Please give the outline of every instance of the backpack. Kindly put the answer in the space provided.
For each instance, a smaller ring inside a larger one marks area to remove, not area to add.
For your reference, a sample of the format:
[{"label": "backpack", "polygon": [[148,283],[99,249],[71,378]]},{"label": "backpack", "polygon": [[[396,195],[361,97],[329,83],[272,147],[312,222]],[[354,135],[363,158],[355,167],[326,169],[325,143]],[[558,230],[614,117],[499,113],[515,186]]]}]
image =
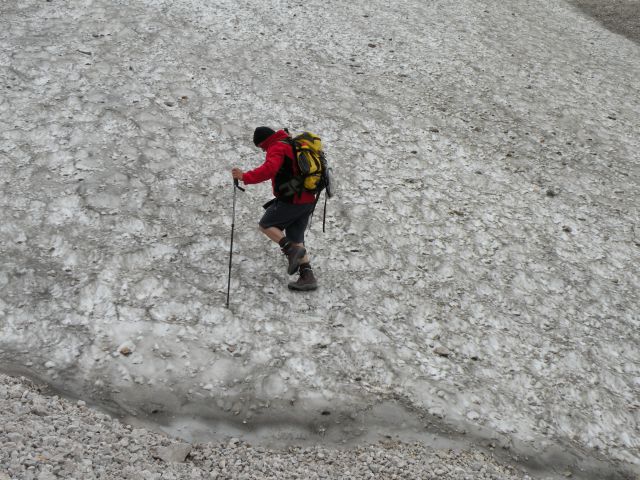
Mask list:
[{"label": "backpack", "polygon": [[[323,190],[325,191],[325,195],[324,216],[326,217],[326,204],[327,198],[333,197],[335,192],[332,171],[324,154],[322,142],[320,137],[310,132],[306,131],[289,139],[285,142],[292,146],[295,161],[297,165],[299,174],[290,181],[288,187],[294,192],[299,194],[305,191],[312,193],[316,195],[316,204]],[[323,233],[325,230],[325,223],[323,218]]]}]

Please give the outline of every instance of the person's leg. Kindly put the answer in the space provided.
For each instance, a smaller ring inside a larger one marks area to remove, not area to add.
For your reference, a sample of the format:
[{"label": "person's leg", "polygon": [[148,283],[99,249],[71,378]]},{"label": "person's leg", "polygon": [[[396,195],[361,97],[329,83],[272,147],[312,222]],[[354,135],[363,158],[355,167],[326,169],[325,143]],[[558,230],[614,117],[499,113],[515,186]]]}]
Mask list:
[{"label": "person's leg", "polygon": [[310,258],[307,251],[305,246],[304,243],[293,243],[293,245],[304,248],[307,253],[304,256],[300,261],[300,263],[301,265],[306,263],[306,264],[310,263]]},{"label": "person's leg", "polygon": [[[318,284],[311,267],[309,254],[306,254],[300,261],[298,270],[299,278],[295,281],[289,282],[288,288],[295,291],[309,291],[318,289]],[[309,218],[313,210],[313,205],[309,205],[304,208],[303,212],[299,218],[285,229],[288,238],[297,246],[304,248],[304,234],[308,224]]]},{"label": "person's leg", "polygon": [[279,243],[285,236],[283,232],[280,228],[276,227],[264,227],[260,225],[259,227],[260,231],[264,234],[270,239],[276,243]]},{"label": "person's leg", "polygon": [[287,224],[285,231],[288,238],[290,238],[293,243],[304,245],[305,232],[307,228],[309,220],[314,208],[314,204],[303,204],[301,205],[295,205],[295,207],[298,211],[298,213],[294,220]]},{"label": "person's leg", "polygon": [[[299,205],[298,207],[301,211],[301,215],[293,222],[287,226],[285,230],[287,238],[290,239],[293,245],[306,249],[304,242],[304,235],[308,224],[309,218],[313,210],[313,205]],[[310,258],[307,251],[304,257],[300,260],[300,264],[310,264]]]},{"label": "person's leg", "polygon": [[[306,254],[300,261],[298,269],[299,276],[297,280],[288,283],[288,289],[296,291],[310,291],[318,289],[318,284],[313,272],[310,262],[310,258],[308,254]],[[304,243],[295,243],[295,245],[304,246]],[[304,221],[305,225],[308,222]],[[303,228],[302,232],[304,232]]]},{"label": "person's leg", "polygon": [[288,272],[291,275],[297,271],[300,263],[308,263],[309,261],[304,244],[304,230],[307,224],[309,215],[313,208],[308,206],[292,204],[280,201],[277,201],[269,205],[259,223],[260,230],[264,234],[271,240],[279,244],[289,261]]},{"label": "person's leg", "polygon": [[295,281],[289,282],[287,287],[291,290],[298,291],[309,291],[316,290],[318,287],[317,281],[313,273],[313,271],[309,263],[301,263],[299,267],[299,278]]},{"label": "person's leg", "polygon": [[[299,251],[307,252],[303,243],[293,242],[288,239],[280,228],[276,227],[266,227],[259,226],[261,232],[274,242],[279,244],[284,253],[289,257],[290,247],[296,247],[298,250],[291,252],[294,256],[294,261],[299,264],[310,263],[309,256],[305,253],[301,259],[295,257],[299,256]],[[294,274],[297,267],[295,267]]]}]

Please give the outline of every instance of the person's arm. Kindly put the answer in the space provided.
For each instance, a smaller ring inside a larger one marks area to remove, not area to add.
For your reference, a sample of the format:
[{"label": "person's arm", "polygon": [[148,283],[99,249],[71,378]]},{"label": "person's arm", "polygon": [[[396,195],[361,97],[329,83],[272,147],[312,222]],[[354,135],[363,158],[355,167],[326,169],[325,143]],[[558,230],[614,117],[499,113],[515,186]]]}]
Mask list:
[{"label": "person's arm", "polygon": [[263,164],[255,169],[243,173],[242,178],[243,183],[248,184],[253,184],[260,183],[273,178],[281,167],[284,160],[283,143],[282,147],[278,145],[269,149]]}]

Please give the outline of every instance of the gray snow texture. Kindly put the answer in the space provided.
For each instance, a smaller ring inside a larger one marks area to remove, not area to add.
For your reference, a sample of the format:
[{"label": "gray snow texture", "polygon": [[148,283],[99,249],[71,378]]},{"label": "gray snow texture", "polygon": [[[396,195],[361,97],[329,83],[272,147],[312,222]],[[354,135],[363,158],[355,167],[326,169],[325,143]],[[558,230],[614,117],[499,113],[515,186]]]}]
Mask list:
[{"label": "gray snow texture", "polygon": [[[640,473],[640,277],[640,213],[640,47],[631,34],[619,35],[571,4],[560,1],[374,0],[368,2],[205,0],[69,1],[0,1],[0,368],[42,380],[66,393],[119,414],[138,417],[193,443],[231,432],[239,438],[353,442],[389,428],[402,435],[460,437],[507,446],[514,457],[531,457],[560,472],[568,468],[599,479]],[[288,291],[283,256],[256,229],[262,204],[271,197],[269,184],[251,186],[238,198],[230,310],[225,309],[232,194],[230,168],[255,168],[263,159],[250,138],[257,125],[311,130],[322,136],[341,188],[329,205],[326,234],[322,235],[318,211],[306,239],[321,289],[306,295]]]}]

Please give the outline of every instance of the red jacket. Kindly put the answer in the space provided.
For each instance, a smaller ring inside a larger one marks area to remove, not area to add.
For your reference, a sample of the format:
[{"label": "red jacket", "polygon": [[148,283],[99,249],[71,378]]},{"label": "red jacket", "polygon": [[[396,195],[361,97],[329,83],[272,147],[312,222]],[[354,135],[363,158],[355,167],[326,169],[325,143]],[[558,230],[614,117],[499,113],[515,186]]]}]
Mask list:
[{"label": "red jacket", "polygon": [[[264,163],[260,166],[250,171],[244,173],[242,180],[244,184],[255,184],[263,182],[270,179],[272,182],[272,189],[275,197],[280,197],[279,193],[276,189],[275,179],[276,175],[281,168],[286,157],[293,159],[293,150],[291,145],[281,142],[290,136],[283,130],[279,130],[262,142],[259,146],[266,149],[266,157]],[[299,195],[294,195],[293,200],[293,204],[303,204],[315,202],[315,195],[310,192],[304,191]],[[293,162],[294,174],[297,174],[297,165]]]}]

